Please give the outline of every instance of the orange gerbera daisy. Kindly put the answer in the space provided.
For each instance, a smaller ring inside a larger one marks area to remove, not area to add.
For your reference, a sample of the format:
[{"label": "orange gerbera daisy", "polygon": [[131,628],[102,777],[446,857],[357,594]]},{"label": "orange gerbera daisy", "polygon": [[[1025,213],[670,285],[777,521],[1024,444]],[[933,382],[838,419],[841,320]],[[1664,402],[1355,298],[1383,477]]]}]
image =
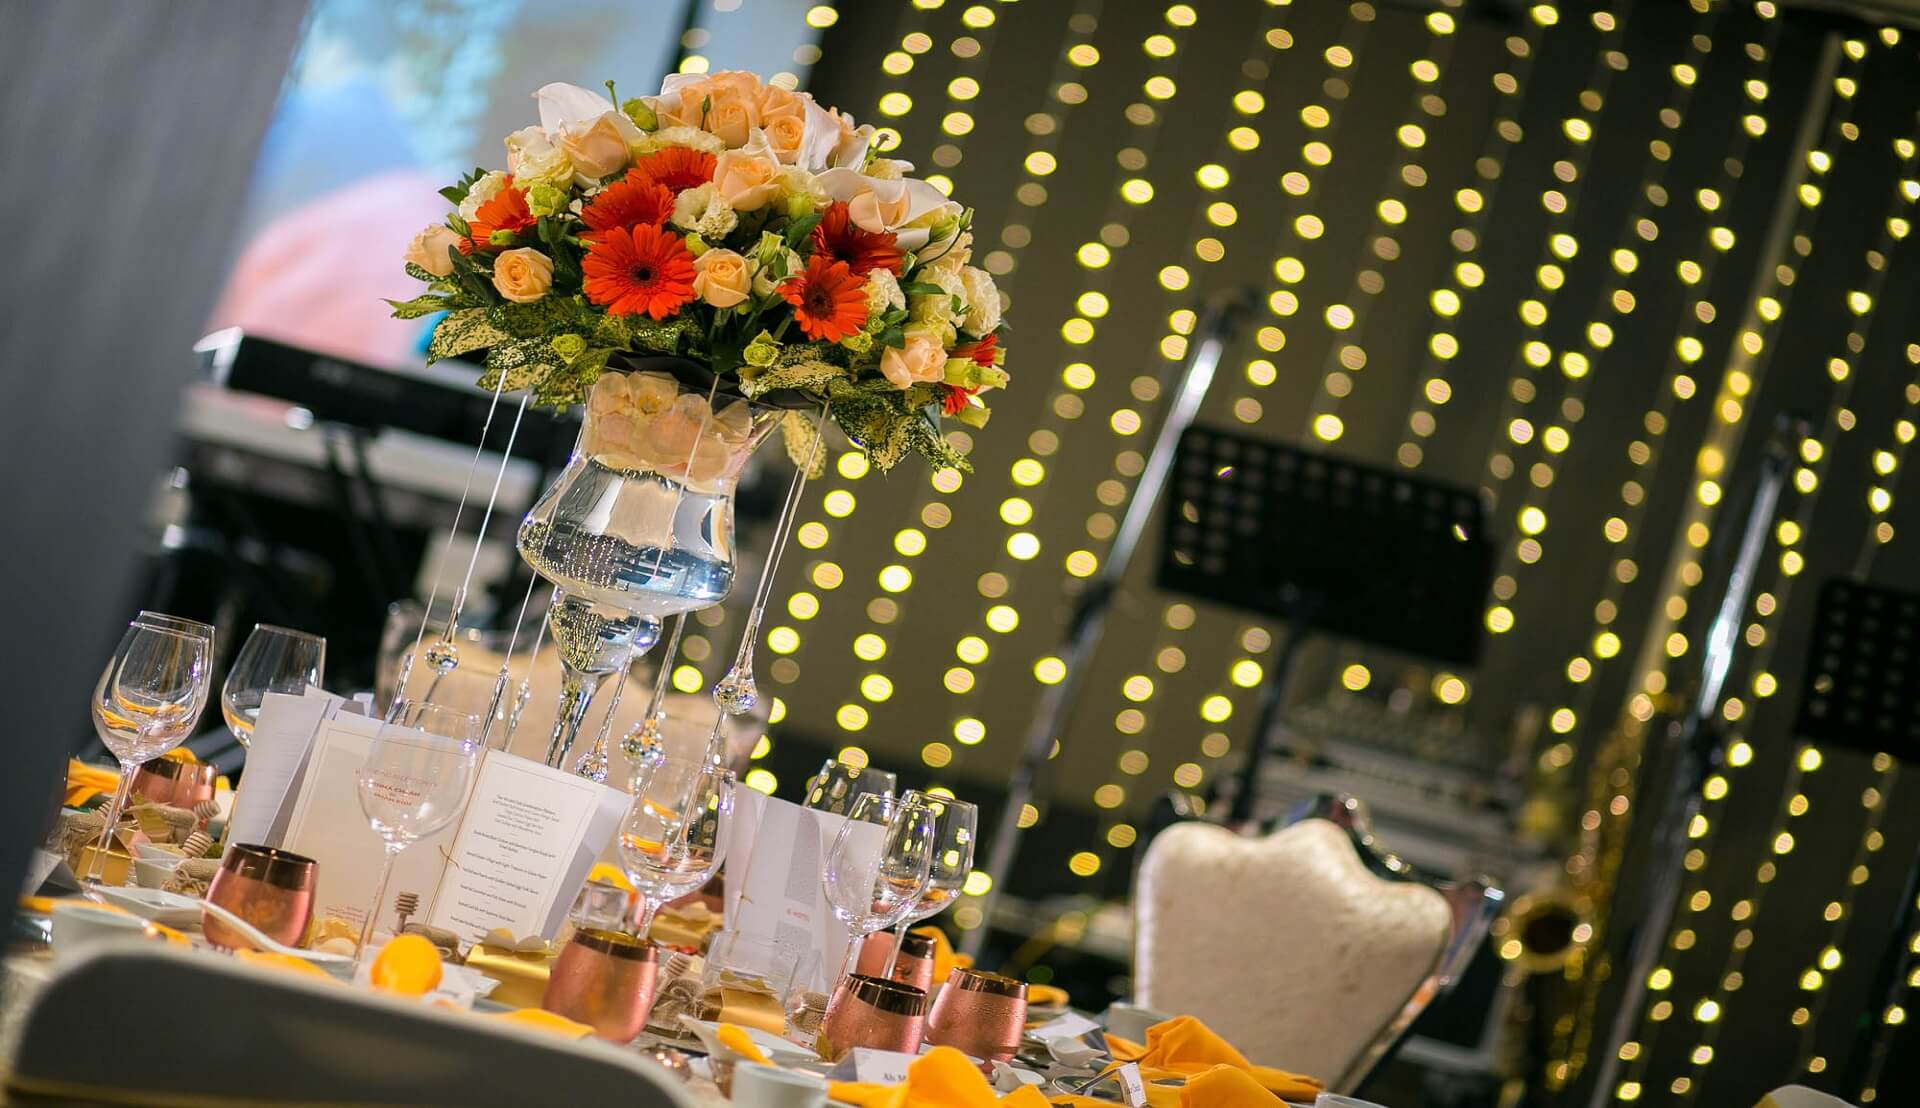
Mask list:
[{"label": "orange gerbera daisy", "polygon": [[898,276],[904,274],[904,253],[896,244],[896,235],[890,232],[867,232],[851,222],[847,202],[837,201],[831,204],[812,231],[815,256],[822,254],[846,262],[853,273],[863,277],[873,269],[886,268]]},{"label": "orange gerbera daisy", "polygon": [[611,315],[645,314],[658,321],[672,315],[694,298],[693,285],[695,274],[693,258],[680,237],[644,222],[630,228],[612,227],[593,235],[582,263],[584,293],[590,302],[605,306]]},{"label": "orange gerbera daisy", "polygon": [[779,285],[779,293],[793,306],[795,319],[803,333],[810,339],[836,342],[857,331],[866,323],[868,316],[863,279],[855,275],[846,263],[815,254],[809,259],[805,271]]},{"label": "orange gerbera daisy", "polygon": [[659,227],[671,213],[674,205],[674,194],[665,187],[630,172],[625,177],[599,192],[582,210],[581,219],[593,233],[617,227],[628,228],[644,224]]},{"label": "orange gerbera daisy", "polygon": [[668,147],[650,153],[638,159],[629,173],[629,178],[638,176],[664,186],[676,193],[712,181],[717,159],[711,154],[685,147]]},{"label": "orange gerbera daisy", "polygon": [[997,360],[998,344],[998,336],[990,333],[982,339],[955,347],[951,352],[951,356],[957,358],[967,358],[984,367],[992,367]]},{"label": "orange gerbera daisy", "polygon": [[475,249],[502,249],[489,245],[490,236],[497,231],[506,231],[518,234],[535,228],[538,221],[529,210],[524,193],[512,187],[512,178],[508,177],[505,184],[498,193],[478,207],[473,218],[468,221],[471,236],[460,244],[462,253],[470,253]]}]

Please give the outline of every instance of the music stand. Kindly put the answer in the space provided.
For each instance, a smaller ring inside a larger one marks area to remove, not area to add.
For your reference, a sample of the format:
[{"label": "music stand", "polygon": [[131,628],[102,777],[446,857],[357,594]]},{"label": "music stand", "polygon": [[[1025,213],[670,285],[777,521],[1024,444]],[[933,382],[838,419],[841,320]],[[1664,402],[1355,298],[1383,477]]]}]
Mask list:
[{"label": "music stand", "polygon": [[1240,772],[1230,820],[1251,818],[1260,767],[1269,750],[1299,646],[1312,633],[1327,633],[1453,664],[1472,665],[1480,656],[1482,609],[1494,566],[1494,547],[1486,533],[1485,506],[1475,492],[1235,433],[1193,426],[1181,438],[1166,510],[1158,584],[1165,589],[1285,621],[1290,628],[1280,653],[1266,675],[1252,747]]},{"label": "music stand", "polygon": [[[1920,752],[1920,700],[1912,691],[1920,688],[1920,595],[1834,578],[1824,583],[1817,601],[1794,730],[1795,737],[1871,754],[1883,752],[1907,762]],[[1879,1034],[1887,1029],[1882,1017],[1906,984],[1900,971],[1908,953],[1907,938],[1916,924],[1916,895],[1920,893],[1920,856],[1916,856],[1908,871],[1896,915],[1882,950],[1869,996],[1881,1001],[1857,1015],[1855,1038],[1846,1073],[1846,1088],[1857,1092],[1869,1068]]]}]

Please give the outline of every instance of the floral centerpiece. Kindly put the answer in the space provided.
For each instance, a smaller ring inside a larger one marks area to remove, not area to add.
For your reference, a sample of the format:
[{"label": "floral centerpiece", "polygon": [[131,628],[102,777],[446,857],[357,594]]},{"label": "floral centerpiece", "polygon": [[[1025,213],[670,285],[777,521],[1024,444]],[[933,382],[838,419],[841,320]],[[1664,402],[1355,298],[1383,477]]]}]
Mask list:
[{"label": "floral centerpiece", "polygon": [[[423,295],[391,303],[401,319],[443,313],[430,338],[429,359],[484,356],[483,388],[531,391],[540,404],[564,407],[587,399],[604,370],[648,357],[675,356],[706,366],[728,392],[751,400],[779,394],[819,404],[883,472],[911,450],[939,465],[967,466],[941,432],[947,418],[978,428],[989,414],[982,394],[1005,385],[1001,294],[989,274],[971,264],[971,214],[933,184],[909,176],[911,164],[877,155],[873,129],[795,92],[741,72],[669,76],[659,96],[625,100],[561,83],[536,92],[541,123],[508,135],[506,171],[474,170],[442,193],[457,210],[409,244],[406,272],[430,286]],[[794,459],[815,458],[812,418],[796,409],[780,421]],[[629,403],[625,387],[603,403]]]}]

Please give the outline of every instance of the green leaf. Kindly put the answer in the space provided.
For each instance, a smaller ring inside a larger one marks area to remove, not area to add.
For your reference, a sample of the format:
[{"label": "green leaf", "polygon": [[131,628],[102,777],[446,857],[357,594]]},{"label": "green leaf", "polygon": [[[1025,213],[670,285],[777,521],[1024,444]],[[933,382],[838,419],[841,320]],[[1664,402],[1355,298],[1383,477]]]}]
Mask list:
[{"label": "green leaf", "polygon": [[582,280],[579,253],[567,231],[567,222],[557,217],[548,216],[539,218],[537,229],[539,239],[546,248],[555,268],[554,280],[557,285],[567,288],[577,287]]},{"label": "green leaf", "polygon": [[647,317],[637,315],[628,317],[625,325],[630,333],[632,346],[661,353],[678,354],[685,352],[684,342],[692,325],[689,315],[684,314],[668,321],[657,322]]},{"label": "green leaf", "polygon": [[576,319],[576,313],[566,297],[548,296],[532,303],[504,303],[488,309],[488,320],[493,326],[515,338],[547,338],[557,331],[563,330]]},{"label": "green leaf", "polygon": [[821,435],[817,432],[814,413],[800,410],[789,410],[783,414],[781,424],[783,442],[789,458],[797,468],[805,469],[810,480],[824,475],[826,465],[826,452]]},{"label": "green leaf", "polygon": [[599,317],[589,336],[589,341],[594,344],[620,350],[627,350],[633,342],[633,334],[626,321],[627,317],[608,314]]},{"label": "green leaf", "polygon": [[416,319],[442,311],[450,310],[448,298],[429,292],[405,301],[388,299],[384,301],[393,308],[393,319]]},{"label": "green leaf", "polygon": [[439,279],[414,262],[408,262],[404,265],[407,275],[417,280],[431,284]]},{"label": "green leaf", "polygon": [[880,332],[876,338],[879,345],[886,347],[899,348],[904,348],[904,334],[903,329],[897,326],[890,326]]},{"label": "green leaf", "polygon": [[[546,340],[522,338],[499,343],[490,350],[485,362],[486,371],[479,382],[479,387],[492,391],[497,390],[511,392],[538,385],[550,374],[565,368]],[[543,397],[536,391],[535,399],[545,402]]]},{"label": "green leaf", "polygon": [[809,236],[814,228],[820,221],[821,217],[820,213],[813,213],[793,220],[784,233],[786,242],[789,248],[793,248]]},{"label": "green leaf", "polygon": [[479,304],[495,303],[496,297],[492,288],[490,272],[481,268],[475,255],[460,254],[457,250],[449,250],[449,256],[453,264],[452,276],[462,290]]},{"label": "green leaf", "polygon": [[428,350],[428,363],[460,356],[509,341],[513,337],[493,327],[488,321],[486,309],[477,307],[457,311],[441,321],[435,329]]}]

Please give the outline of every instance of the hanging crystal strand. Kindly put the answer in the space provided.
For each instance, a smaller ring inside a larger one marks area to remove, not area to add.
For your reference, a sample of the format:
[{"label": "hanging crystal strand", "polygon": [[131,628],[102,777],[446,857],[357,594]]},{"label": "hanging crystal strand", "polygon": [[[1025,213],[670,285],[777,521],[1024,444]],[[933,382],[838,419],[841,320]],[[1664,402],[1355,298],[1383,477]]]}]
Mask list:
[{"label": "hanging crystal strand", "polygon": [[609,764],[608,749],[609,738],[622,697],[630,676],[630,669],[634,656],[630,648],[627,658],[622,663],[619,679],[607,706],[607,712],[591,749],[580,757],[574,768],[575,774],[600,783],[606,782]]},{"label": "hanging crystal strand", "polygon": [[622,753],[635,768],[661,750],[661,732],[660,725],[664,718],[664,702],[673,662],[677,655],[688,617],[685,612],[676,617],[674,629],[659,658],[656,676],[650,699],[642,718],[626,733],[621,742]]},{"label": "hanging crystal strand", "polygon": [[[712,696],[722,715],[716,722],[714,736],[718,736],[725,717],[742,715],[752,710],[759,700],[753,672],[753,659],[764,609],[769,598],[780,560],[786,546],[808,474],[815,463],[822,443],[821,432],[828,409],[822,404],[805,463],[796,467],[761,576],[733,665],[712,690]],[[715,740],[710,739],[710,751]]]},{"label": "hanging crystal strand", "polygon": [[483,726],[481,741],[482,747],[490,747],[490,738],[496,715],[504,715],[505,726],[499,749],[505,750],[510,744],[531,691],[531,676],[544,638],[545,624],[544,618],[527,663],[527,675],[518,684],[512,704],[502,714],[502,703],[511,680],[511,665],[520,631],[524,625],[532,594],[542,580],[538,575],[531,577],[521,605],[510,630],[509,642],[496,678],[491,707]]},{"label": "hanging crystal strand", "polygon": [[[462,493],[444,543],[441,556],[442,562],[450,554],[470,492],[473,478],[485,449],[485,444],[503,392],[506,374],[502,374],[492,394],[488,411],[464,480]],[[395,692],[396,698],[404,695],[407,683],[421,646],[439,588],[439,574],[437,564],[433,582],[412,647],[402,656]],[[438,670],[440,665],[430,657],[429,662]],[[437,683],[442,671],[435,679]]]}]

